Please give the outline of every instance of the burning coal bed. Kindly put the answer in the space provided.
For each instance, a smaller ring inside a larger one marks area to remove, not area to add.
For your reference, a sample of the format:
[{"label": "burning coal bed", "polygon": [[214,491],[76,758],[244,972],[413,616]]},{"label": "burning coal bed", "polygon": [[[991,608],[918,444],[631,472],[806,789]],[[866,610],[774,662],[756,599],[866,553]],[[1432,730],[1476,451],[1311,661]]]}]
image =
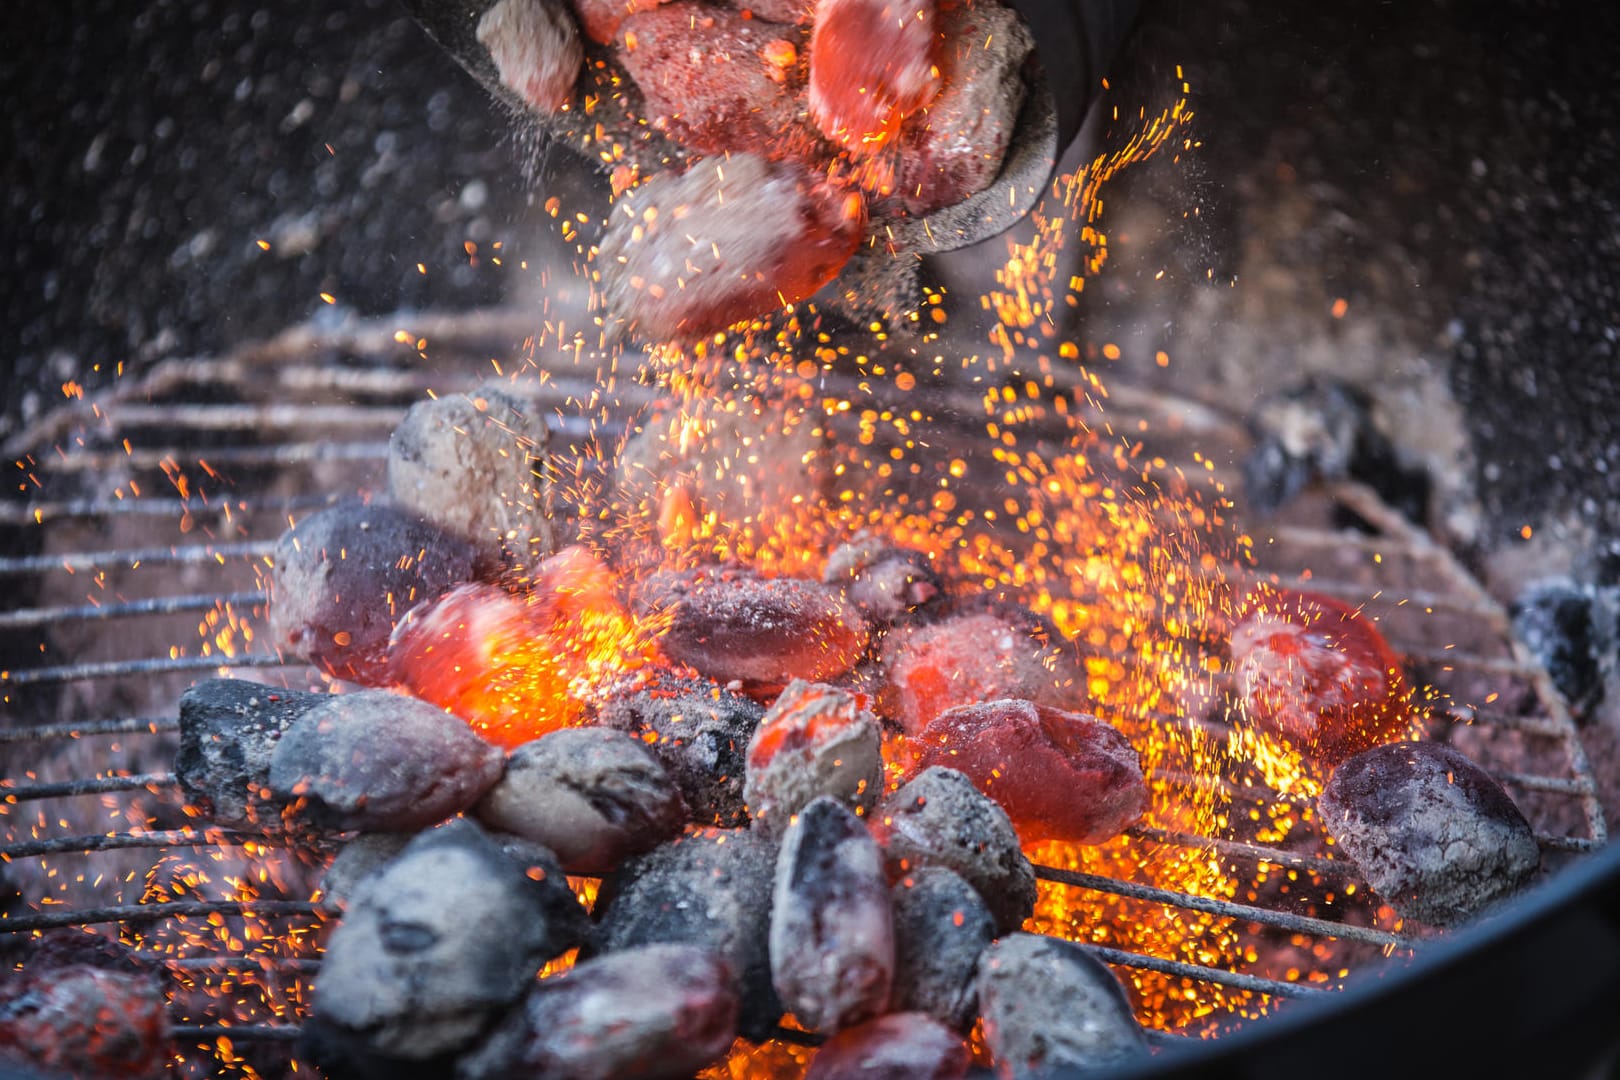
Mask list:
[{"label": "burning coal bed", "polygon": [[[1152,768],[1165,754],[1133,725],[1099,719],[1078,645],[1009,590],[986,590],[924,549],[876,532],[854,533],[818,559],[818,575],[773,573],[739,560],[672,565],[563,544],[543,493],[547,424],[506,388],[497,385],[417,404],[391,438],[387,500],[342,503],[296,522],[273,556],[271,630],[279,647],[362,689],[321,694],[223,678],[198,683],[181,698],[178,776],[191,804],[214,823],[327,859],[321,897],[339,918],[326,940],[298,1055],[331,1075],[684,1077],[766,1042],[787,1056],[754,1069],[821,1077],[962,1077],[976,1061],[1012,1078],[1126,1062],[1151,1051],[1130,994],[1092,951],[1042,930],[1032,849],[1047,863],[1084,864],[1149,811]],[[1532,827],[1494,780],[1452,748],[1421,741],[1402,664],[1367,618],[1333,600],[1261,584],[1236,601],[1226,648],[1248,733],[1295,756],[1324,826],[1381,900],[1404,917],[1442,928],[1464,922],[1522,887],[1539,867]],[[163,994],[112,945],[91,958],[50,936],[0,997],[0,1043],[70,1067],[105,1060],[162,1062]]]}]

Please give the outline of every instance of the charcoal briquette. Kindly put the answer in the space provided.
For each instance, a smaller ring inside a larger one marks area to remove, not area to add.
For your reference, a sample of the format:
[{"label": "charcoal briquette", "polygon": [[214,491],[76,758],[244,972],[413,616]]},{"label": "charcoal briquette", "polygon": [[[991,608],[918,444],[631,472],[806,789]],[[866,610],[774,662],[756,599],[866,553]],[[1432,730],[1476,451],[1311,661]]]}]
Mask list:
[{"label": "charcoal briquette", "polygon": [[887,1007],[896,958],[888,887],[882,851],[860,818],[838,800],[823,795],[801,809],[786,829],[777,859],[770,928],[770,954],[773,982],[787,1009],[811,1030],[833,1031],[876,1016]]},{"label": "charcoal briquette", "polygon": [[981,955],[978,991],[986,1041],[1002,1078],[1028,1080],[1125,1065],[1146,1057],[1149,1048],[1123,987],[1109,968],[1078,945],[1042,935],[1019,932],[996,941]]},{"label": "charcoal briquette", "polygon": [[724,1057],[735,1039],[739,1003],[726,962],[713,951],[691,944],[646,945],[582,962],[568,972],[534,983],[523,1001],[478,1050],[461,1059],[455,1072],[459,1080],[500,1080],[512,1076],[533,1076],[569,1080],[680,1080]]},{"label": "charcoal briquette", "polygon": [[508,757],[504,774],[472,811],[484,824],[534,840],[554,850],[568,874],[599,875],[609,872],[625,857],[646,851],[678,833],[689,817],[677,785],[643,743],[626,734],[606,728],[561,729],[518,747]]},{"label": "charcoal briquette", "polygon": [[269,775],[272,755],[281,736],[304,714],[327,699],[325,695],[278,688],[243,680],[218,678],[203,681],[183,692],[179,705],[180,742],[174,769],[188,801],[216,825],[239,830],[278,832],[282,825],[282,802],[269,794]]},{"label": "charcoal briquette", "polygon": [[663,670],[647,671],[609,690],[597,710],[598,722],[635,736],[656,756],[676,783],[689,810],[698,823],[726,828],[744,827],[749,820],[744,791],[747,746],[765,711],[763,706],[709,679]]},{"label": "charcoal briquette", "polygon": [[874,829],[884,846],[891,874],[898,878],[922,866],[940,866],[955,872],[976,889],[995,918],[999,932],[1015,931],[1033,912],[1037,891],[1033,866],[1020,849],[1019,839],[1006,813],[992,800],[978,791],[962,772],[937,766],[927,768],[885,799],[874,815]]},{"label": "charcoal briquette", "polygon": [[596,907],[597,923],[593,951],[605,954],[654,943],[685,943],[709,948],[721,956],[730,970],[740,1000],[739,1029],[744,1037],[767,1038],[784,1011],[772,983],[768,942],[777,845],[753,830],[705,829],[671,841],[645,855],[633,857],[602,882]]},{"label": "charcoal briquette", "polygon": [[958,874],[941,866],[919,866],[904,874],[892,888],[891,897],[896,948],[896,964],[890,1004],[897,1011],[924,1013],[958,1031],[970,1030],[978,1014],[976,980],[979,956],[996,936],[996,921],[979,893]]},{"label": "charcoal briquette", "polygon": [[580,942],[586,917],[561,873],[547,873],[511,857],[473,821],[462,818],[415,837],[392,862],[358,882],[344,916],[329,937],[313,993],[312,1020],[318,1022],[317,1054],[351,1063],[426,1062],[465,1048],[522,997],[544,962]]},{"label": "charcoal briquette", "polygon": [[390,680],[386,650],[395,625],[415,605],[435,598],[474,576],[474,548],[469,544],[403,509],[350,501],[311,514],[282,535],[272,555],[273,568],[269,576],[269,626],[272,645],[284,652],[311,662],[333,676],[369,685],[386,685]]},{"label": "charcoal briquette", "polygon": [[411,831],[425,828],[472,806],[501,776],[505,755],[457,718],[414,698],[385,691],[360,691],[326,698],[292,724],[276,744],[270,761],[269,786],[274,795],[288,804],[287,817],[317,829]]},{"label": "charcoal briquette", "polygon": [[863,698],[833,686],[797,680],[784,689],[754,732],[748,751],[745,795],[756,826],[780,836],[791,817],[816,798],[827,794],[863,811],[873,808],[881,794],[883,769],[879,723],[865,708]]},{"label": "charcoal briquette", "polygon": [[816,1051],[803,1080],[958,1080],[966,1075],[972,1059],[967,1044],[961,1036],[925,1013],[898,1011],[843,1030],[831,1037]]}]

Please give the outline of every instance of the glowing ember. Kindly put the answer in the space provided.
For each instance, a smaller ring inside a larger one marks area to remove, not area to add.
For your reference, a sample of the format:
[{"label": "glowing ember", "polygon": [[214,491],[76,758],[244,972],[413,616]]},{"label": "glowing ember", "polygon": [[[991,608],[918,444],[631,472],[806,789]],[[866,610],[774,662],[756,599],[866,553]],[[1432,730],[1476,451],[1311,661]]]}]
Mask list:
[{"label": "glowing ember", "polygon": [[809,99],[811,114],[825,135],[857,154],[876,151],[895,136],[904,117],[927,104],[939,92],[939,71],[936,61],[935,5],[933,0],[820,0],[817,6],[811,45]]},{"label": "glowing ember", "polygon": [[1244,600],[1231,641],[1234,671],[1249,722],[1327,768],[1369,747],[1401,739],[1411,722],[1400,658],[1362,612],[1331,598],[1261,584]]},{"label": "glowing ember", "polygon": [[392,669],[399,682],[417,696],[457,714],[498,745],[514,748],[548,731],[584,722],[584,708],[594,689],[645,661],[650,652],[651,627],[637,622],[617,603],[609,570],[587,550],[575,546],[540,563],[531,591],[520,596],[491,585],[464,585],[407,618],[396,632],[391,650]]}]

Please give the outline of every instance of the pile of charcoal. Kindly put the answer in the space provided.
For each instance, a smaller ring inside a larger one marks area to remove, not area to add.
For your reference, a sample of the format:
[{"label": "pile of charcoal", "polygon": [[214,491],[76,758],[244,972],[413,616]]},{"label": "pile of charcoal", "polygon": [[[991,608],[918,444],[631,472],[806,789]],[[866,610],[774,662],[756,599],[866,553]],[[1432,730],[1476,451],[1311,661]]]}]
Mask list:
[{"label": "pile of charcoal", "polygon": [[[982,1020],[985,1049],[1008,1076],[1103,1065],[1146,1053],[1147,1042],[1113,973],[1079,946],[1021,932],[1037,903],[1036,872],[1023,850],[1034,843],[1104,844],[1139,821],[1150,800],[1138,753],[1121,730],[1085,712],[1084,668],[1072,642],[1014,600],[947,579],[925,554],[860,534],[827,555],[821,578],[772,576],[733,563],[650,571],[604,586],[602,557],[557,542],[536,475],[546,444],[544,419],[511,390],[490,386],[416,405],[391,439],[388,501],[342,503],[297,522],[274,553],[270,630],[278,647],[364,689],[318,694],[225,679],[202,682],[183,695],[177,773],[190,801],[215,823],[335,854],[321,888],[340,920],[328,939],[305,1034],[307,1056],[335,1075],[683,1076],[725,1056],[736,1039],[768,1040],[787,1023],[822,1039],[809,1075],[961,1076],[969,1065],[967,1034]],[[1377,892],[1405,916],[1442,926],[1467,920],[1522,886],[1539,866],[1531,827],[1496,782],[1452,748],[1407,740],[1413,721],[1399,658],[1362,613],[1326,598],[1263,585],[1244,600],[1229,646],[1241,718],[1309,759],[1325,779],[1319,817]],[[501,740],[457,710],[481,679],[502,678],[509,606],[580,578],[591,584],[537,605],[564,621],[592,607],[621,605],[659,627],[653,652],[594,686],[577,714]],[[590,906],[582,902],[579,878],[601,879]],[[567,972],[535,976],[572,949]]]},{"label": "pile of charcoal", "polygon": [[[608,310],[647,339],[695,338],[810,296],[834,278],[869,237],[893,243],[894,225],[958,206],[991,187],[1003,166],[1025,96],[1033,41],[1021,18],[996,0],[787,0],[707,2],[703,0],[498,0],[477,18],[476,43],[460,42],[462,60],[501,94],[611,167],[615,192],[630,192],[614,209],[598,261]],[[453,42],[465,32],[443,24],[437,33]],[[956,230],[937,221],[941,237]]]}]

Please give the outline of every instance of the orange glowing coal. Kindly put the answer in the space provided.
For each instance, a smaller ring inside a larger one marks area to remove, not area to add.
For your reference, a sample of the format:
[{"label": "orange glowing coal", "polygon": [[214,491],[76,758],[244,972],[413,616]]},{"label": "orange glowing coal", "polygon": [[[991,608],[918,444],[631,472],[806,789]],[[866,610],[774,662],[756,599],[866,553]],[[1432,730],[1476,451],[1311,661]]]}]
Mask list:
[{"label": "orange glowing coal", "polygon": [[492,742],[511,749],[555,729],[585,722],[585,704],[593,688],[640,665],[650,655],[653,629],[632,617],[618,601],[610,570],[588,549],[575,545],[545,559],[521,594],[488,584],[465,584],[409,615],[395,632],[390,660],[396,680],[410,692],[461,717]]}]

